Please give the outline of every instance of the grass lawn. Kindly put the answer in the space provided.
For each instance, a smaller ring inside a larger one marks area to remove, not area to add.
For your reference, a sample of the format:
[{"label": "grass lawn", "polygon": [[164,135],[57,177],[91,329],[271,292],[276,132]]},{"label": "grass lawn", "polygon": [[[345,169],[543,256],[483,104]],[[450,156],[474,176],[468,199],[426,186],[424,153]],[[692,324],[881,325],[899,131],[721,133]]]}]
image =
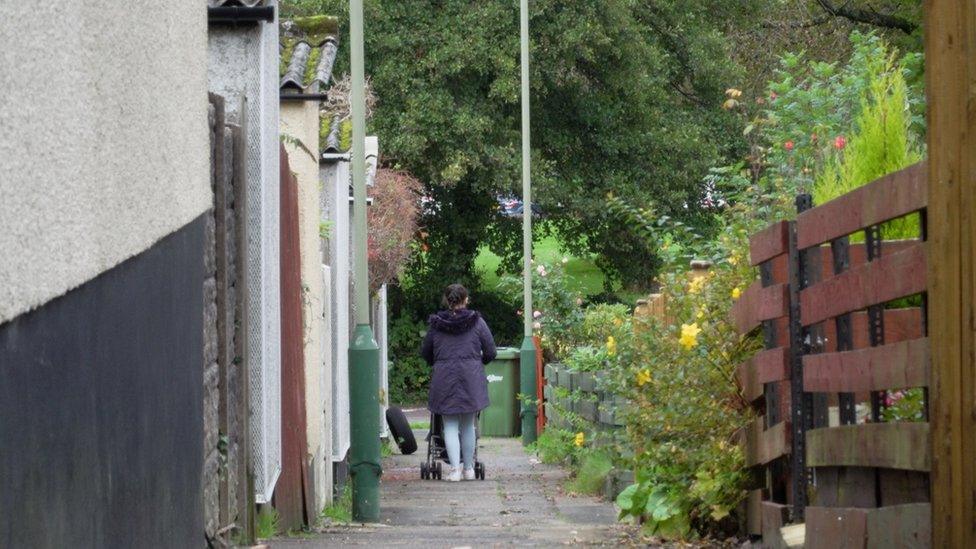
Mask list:
[{"label": "grass lawn", "polygon": [[[534,254],[537,260],[550,265],[561,261],[563,257],[567,257],[569,261],[565,266],[566,273],[576,286],[574,289],[585,295],[599,294],[603,291],[604,275],[590,258],[577,258],[561,252],[558,239],[553,235],[536,241],[534,245]],[[483,273],[485,282],[488,287],[494,287],[497,283],[499,278],[496,271],[501,261],[500,257],[483,247],[475,261],[476,268]]]}]

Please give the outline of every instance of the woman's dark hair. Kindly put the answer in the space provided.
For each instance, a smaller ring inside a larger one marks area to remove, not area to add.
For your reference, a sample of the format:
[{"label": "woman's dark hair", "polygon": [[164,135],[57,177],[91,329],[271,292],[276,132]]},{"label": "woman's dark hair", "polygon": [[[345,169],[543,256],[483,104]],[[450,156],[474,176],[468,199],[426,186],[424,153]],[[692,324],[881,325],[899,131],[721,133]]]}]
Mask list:
[{"label": "woman's dark hair", "polygon": [[445,290],[443,296],[443,301],[445,306],[450,309],[453,309],[463,304],[468,297],[468,291],[462,284],[450,284]]}]

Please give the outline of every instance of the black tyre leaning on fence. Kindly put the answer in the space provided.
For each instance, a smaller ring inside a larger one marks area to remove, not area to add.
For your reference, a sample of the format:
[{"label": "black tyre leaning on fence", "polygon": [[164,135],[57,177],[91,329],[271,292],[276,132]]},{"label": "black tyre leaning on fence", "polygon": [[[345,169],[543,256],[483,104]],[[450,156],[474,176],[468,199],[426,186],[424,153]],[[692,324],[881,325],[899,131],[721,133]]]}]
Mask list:
[{"label": "black tyre leaning on fence", "polygon": [[413,454],[417,449],[417,443],[408,421],[404,413],[400,408],[391,407],[386,410],[386,418],[390,432],[402,454],[407,455]]}]

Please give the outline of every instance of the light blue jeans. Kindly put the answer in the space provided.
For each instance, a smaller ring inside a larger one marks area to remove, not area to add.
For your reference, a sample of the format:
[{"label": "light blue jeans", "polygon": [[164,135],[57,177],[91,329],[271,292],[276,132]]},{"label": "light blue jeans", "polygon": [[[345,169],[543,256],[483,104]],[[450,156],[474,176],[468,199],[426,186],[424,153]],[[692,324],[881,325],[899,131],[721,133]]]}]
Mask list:
[{"label": "light blue jeans", "polygon": [[442,415],[443,423],[444,441],[451,466],[458,469],[462,457],[466,469],[473,469],[475,465],[474,460],[474,453],[476,441],[475,421],[477,416],[474,412],[467,414]]}]

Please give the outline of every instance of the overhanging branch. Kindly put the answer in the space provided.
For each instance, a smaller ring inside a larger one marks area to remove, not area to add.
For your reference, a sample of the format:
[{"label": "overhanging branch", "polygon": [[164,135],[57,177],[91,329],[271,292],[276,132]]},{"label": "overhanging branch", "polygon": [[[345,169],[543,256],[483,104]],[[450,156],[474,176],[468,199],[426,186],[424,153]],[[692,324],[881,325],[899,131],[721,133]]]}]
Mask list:
[{"label": "overhanging branch", "polygon": [[873,8],[867,9],[858,8],[850,5],[850,1],[846,2],[842,5],[836,6],[829,0],[817,0],[818,4],[828,13],[834,16],[842,17],[853,21],[872,25],[885,28],[897,29],[909,34],[915,31],[918,25],[906,19],[897,16],[880,13]]}]

